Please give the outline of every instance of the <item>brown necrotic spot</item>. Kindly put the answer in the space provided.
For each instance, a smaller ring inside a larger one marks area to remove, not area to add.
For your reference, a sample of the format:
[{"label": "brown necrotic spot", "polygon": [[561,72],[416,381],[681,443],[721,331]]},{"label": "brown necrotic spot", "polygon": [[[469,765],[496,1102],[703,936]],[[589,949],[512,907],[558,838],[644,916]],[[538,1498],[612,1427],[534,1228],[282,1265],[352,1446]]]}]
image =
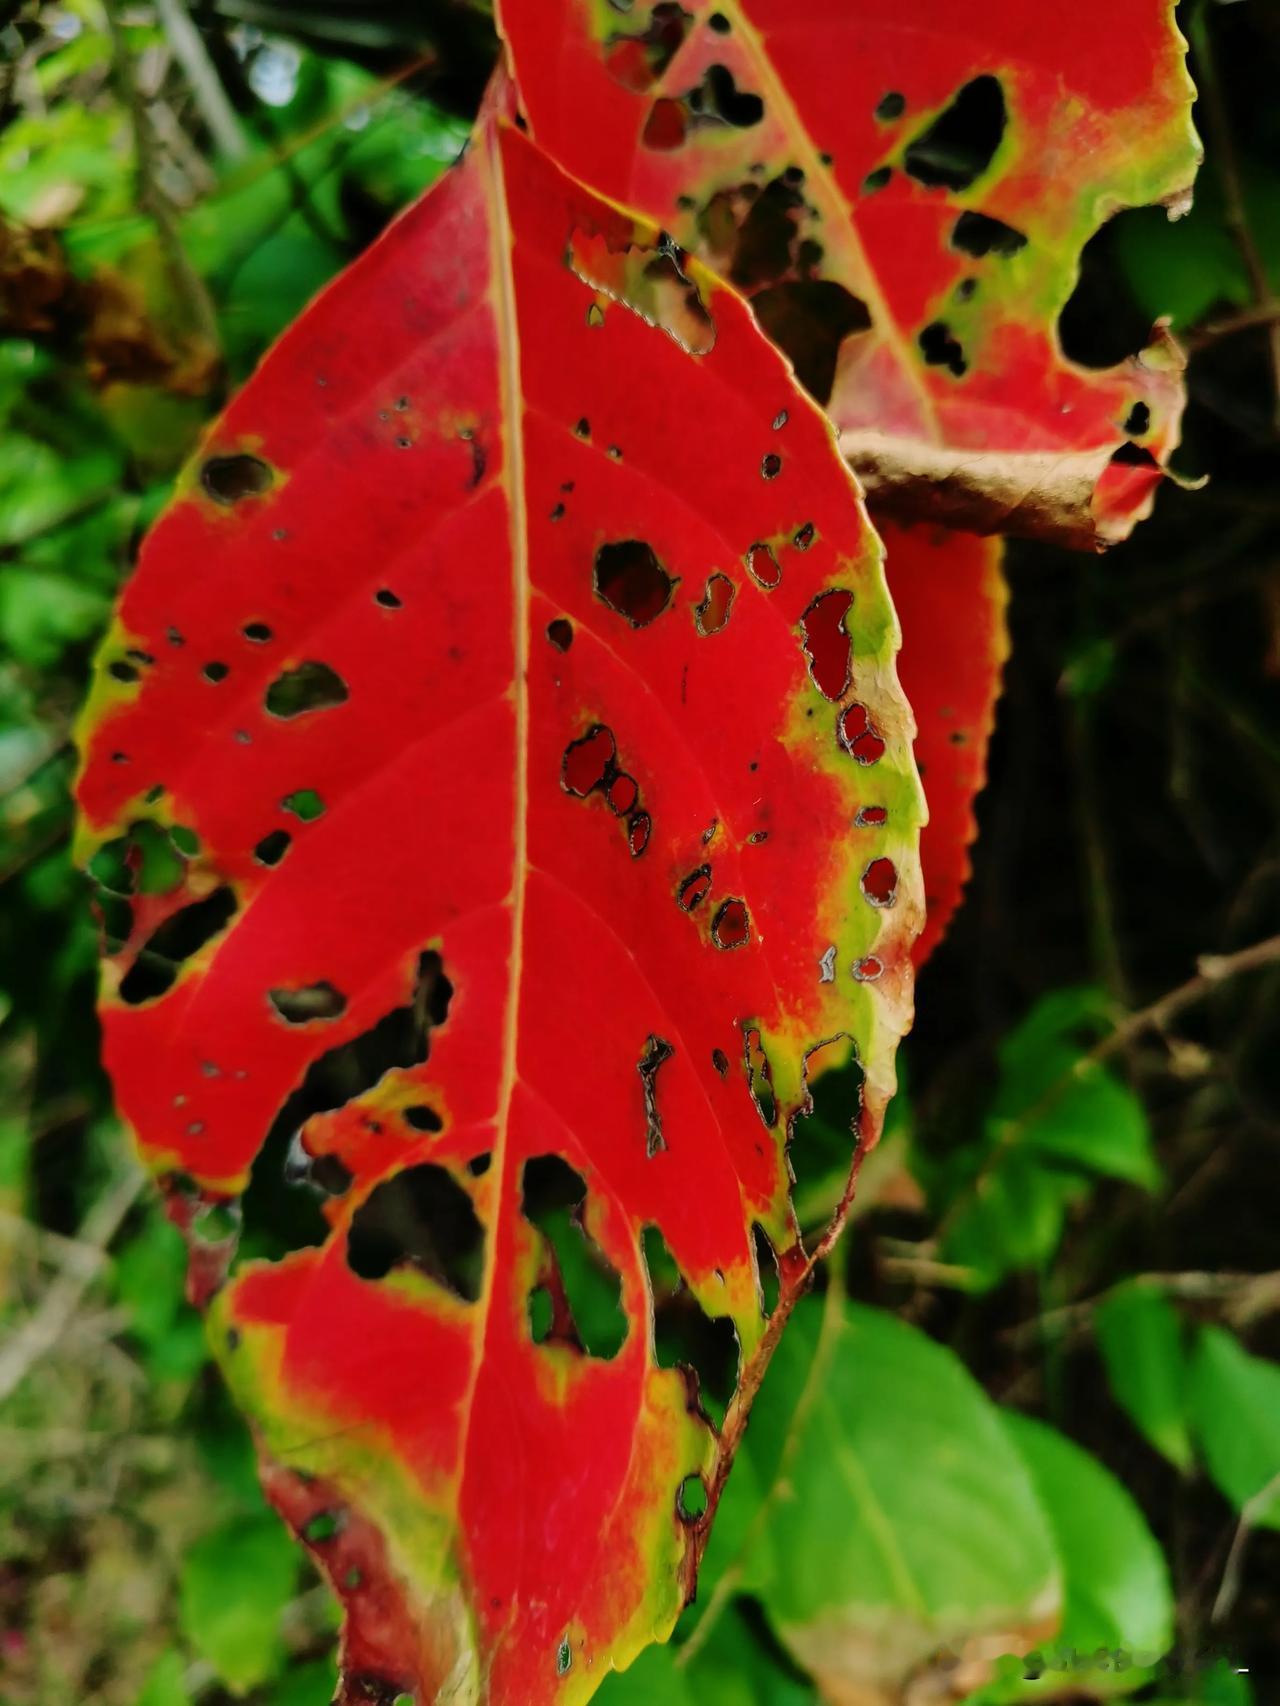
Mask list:
[{"label": "brown necrotic spot", "polygon": [[966,210],[960,214],[952,231],[950,241],[952,247],[977,259],[992,254],[1006,259],[1026,246],[1028,240],[1024,234],[1000,220],[974,210]]},{"label": "brown necrotic spot", "polygon": [[711,932],[712,940],[716,947],[725,950],[739,949],[750,941],[750,921],[748,909],[744,901],[736,896],[723,901],[717,910],[712,921]]},{"label": "brown necrotic spot", "polygon": [[326,979],[314,983],[293,987],[283,986],[271,989],[268,993],[271,1004],[280,1017],[290,1024],[302,1024],[314,1021],[334,1021],[346,1010],[346,997]]},{"label": "brown necrotic spot", "polygon": [[882,908],[889,908],[896,902],[897,872],[893,861],[886,857],[880,857],[871,861],[863,873],[861,880],[862,893],[872,905]]},{"label": "brown necrotic spot", "polygon": [[646,1155],[650,1158],[667,1148],[657,1098],[657,1074],[662,1065],[674,1055],[675,1050],[669,1042],[654,1034],[649,1034],[637,1068],[641,1079],[646,1132]]},{"label": "brown necrotic spot", "polygon": [[828,700],[840,700],[848,688],[851,677],[852,645],[846,624],[853,604],[853,595],[846,590],[837,588],[819,594],[808,607],[801,618],[803,642],[813,683]]},{"label": "brown necrotic spot", "polygon": [[662,566],[650,545],[642,541],[630,539],[603,544],[597,549],[594,566],[594,590],[604,603],[623,617],[634,628],[639,629],[656,620],[669,606],[675,582]]},{"label": "brown necrotic spot", "polygon": [[839,718],[838,730],[841,743],[859,763],[868,766],[877,763],[885,751],[885,742],[872,722],[865,706],[855,703],[846,708]]},{"label": "brown necrotic spot", "polygon": [[307,660],[277,677],[266,690],[264,701],[267,712],[276,717],[287,719],[337,706],[347,701],[349,695],[345,682],[329,664],[319,661]]},{"label": "brown necrotic spot", "polygon": [[997,77],[985,73],[962,86],[948,106],[907,146],[902,161],[907,172],[926,186],[960,190],[968,189],[989,167],[1004,135],[1007,115],[1002,87]]},{"label": "brown necrotic spot", "polygon": [[119,986],[120,999],[132,1006],[163,995],[176,980],[182,965],[228,926],[237,909],[236,893],[228,886],[222,886],[201,899],[181,907],[154,930],[141,949]]},{"label": "brown necrotic spot", "polygon": [[727,1077],[729,1065],[728,1059],[724,1051],[715,1047],[711,1052],[711,1057],[713,1068],[722,1079]]},{"label": "brown necrotic spot", "polygon": [[574,637],[572,624],[566,617],[558,617],[549,622],[546,629],[546,635],[549,642],[558,652],[565,653],[570,649]]},{"label": "brown necrotic spot", "polygon": [[204,461],[200,470],[201,485],[209,497],[220,504],[231,505],[249,497],[261,495],[271,488],[273,480],[272,470],[266,462],[251,453],[212,456]]},{"label": "brown necrotic spot", "polygon": [[566,748],[562,762],[562,786],[569,793],[582,799],[604,785],[616,772],[616,744],[612,732],[604,725],[596,724]]},{"label": "brown necrotic spot", "polygon": [[704,901],[711,888],[712,876],[710,864],[703,864],[683,878],[677,888],[676,894],[677,904],[686,912],[691,912]]},{"label": "brown necrotic spot", "polygon": [[469,1194],[444,1166],[421,1162],[378,1184],[353,1215],[347,1238],[347,1262],[361,1279],[378,1281],[400,1267],[416,1268],[466,1303],[478,1299],[483,1270],[484,1230]]},{"label": "brown necrotic spot", "polygon": [[699,633],[704,636],[720,632],[728,622],[736,589],[728,576],[717,571],[708,578],[703,598],[694,608],[695,623]]},{"label": "brown necrotic spot", "polygon": [[789,357],[801,384],[818,403],[826,405],[832,392],[840,346],[846,337],[867,331],[872,324],[867,305],[840,284],[830,280],[804,279],[773,284],[755,294],[751,305],[764,332]]}]

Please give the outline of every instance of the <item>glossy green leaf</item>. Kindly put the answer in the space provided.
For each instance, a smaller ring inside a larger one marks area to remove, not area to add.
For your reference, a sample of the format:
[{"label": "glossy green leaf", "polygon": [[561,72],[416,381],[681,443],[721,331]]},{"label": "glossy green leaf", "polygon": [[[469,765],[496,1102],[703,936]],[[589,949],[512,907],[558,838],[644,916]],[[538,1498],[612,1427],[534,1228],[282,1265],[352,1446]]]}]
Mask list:
[{"label": "glossy green leaf", "polygon": [[946,1258],[970,1269],[976,1289],[990,1287],[1010,1271],[1038,1266],[1052,1255],[1060,1240],[1068,1209],[1086,1195],[1094,1179],[1107,1176],[1152,1191],[1160,1181],[1143,1106],[1132,1091],[1087,1052],[1091,1037],[1107,1026],[1107,1008],[1098,991],[1061,990],[1044,997],[1003,1041],[998,1052],[999,1079],[978,1143],[965,1145],[934,1175],[932,1195],[943,1211],[942,1242]]},{"label": "glossy green leaf", "polygon": [[1014,1651],[1055,1625],[1062,1589],[1054,1542],[1029,1475],[996,1410],[951,1352],[893,1316],[836,1299],[801,1303],[775,1357],[708,1550],[706,1565],[713,1595],[734,1587],[758,1595],[779,1638],[828,1694],[852,1699],[857,1688],[894,1688],[939,1650],[980,1636]]},{"label": "glossy green leaf", "polygon": [[1215,1326],[1201,1330],[1192,1363],[1191,1382],[1192,1419],[1209,1473],[1219,1489],[1239,1512],[1248,1504],[1251,1525],[1280,1529],[1280,1364],[1249,1354],[1232,1334]]},{"label": "glossy green leaf", "polygon": [[137,1706],[190,1706],[191,1696],[185,1684],[185,1665],[180,1653],[171,1650],[163,1654],[150,1671],[137,1702]]},{"label": "glossy green leaf", "polygon": [[188,1554],[181,1573],[181,1621],[185,1635],[231,1690],[241,1693],[276,1676],[283,1661],[280,1616],[294,1593],[300,1558],[289,1536],[274,1518],[264,1514],[258,1518],[236,1518],[199,1541]]},{"label": "glossy green leaf", "polygon": [[1179,1316],[1161,1290],[1135,1280],[1115,1288],[1101,1303],[1095,1317],[1095,1330],[1113,1396],[1145,1438],[1183,1473],[1189,1469],[1194,1455],[1187,1419],[1187,1365]]},{"label": "glossy green leaf", "polygon": [[1126,1655],[1118,1670],[1113,1656],[1104,1667],[1116,1676],[1134,1668],[1136,1661],[1150,1662],[1166,1653],[1173,1639],[1174,1605],[1167,1564],[1141,1512],[1124,1487],[1087,1452],[1047,1425],[1011,1412],[1004,1415],[1005,1426],[1031,1477],[1053,1532],[1063,1572],[1065,1595],[1061,1630],[1054,1645],[1084,1654],[1099,1649]]}]

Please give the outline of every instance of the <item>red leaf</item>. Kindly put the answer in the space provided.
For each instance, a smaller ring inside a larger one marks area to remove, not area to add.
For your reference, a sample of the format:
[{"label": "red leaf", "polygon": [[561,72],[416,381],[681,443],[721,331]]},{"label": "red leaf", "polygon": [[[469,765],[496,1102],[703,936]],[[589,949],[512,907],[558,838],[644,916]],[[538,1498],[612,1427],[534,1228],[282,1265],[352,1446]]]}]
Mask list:
[{"label": "red leaf", "polygon": [[[278,1262],[246,1262],[216,1297],[214,1334],[235,1390],[260,1432],[268,1488],[345,1599],[344,1701],[476,1692],[501,1703],[577,1699],[675,1621],[706,1535],[693,1476],[716,1496],[772,1341],[804,1276],[783,1147],[814,1047],[844,1038],[865,1074],[858,1131],[870,1143],[893,1085],[892,1050],[911,1013],[910,945],[920,922],[919,795],[878,548],[828,429],[737,299],[654,231],[582,191],[491,108],[463,161],[311,308],[216,427],[125,592],[86,719],[81,804],[111,944],[101,1004],[106,1053],[122,1109],[194,1244],[196,1289],[212,1293],[233,1253],[236,1199],[248,1183],[266,1201],[325,1193],[325,1219]],[[657,1228],[683,1279],[674,1300],[736,1336],[742,1353],[720,1435],[677,1369],[658,1366],[647,1228]],[[884,743],[871,763],[841,744],[840,722],[856,700]],[[766,1324],[757,1262],[772,1243],[783,1273],[782,1301]]]},{"label": "red leaf", "polygon": [[1119,16],[1110,0],[1087,0],[1068,15],[1021,0],[994,0],[979,13],[958,10],[954,0],[657,0],[619,9],[600,0],[501,0],[500,14],[533,130],[540,143],[585,181],[659,220],[752,299],[760,320],[841,430],[843,447],[883,506],[984,532],[1035,532],[1093,546],[1121,537],[1150,507],[1162,463],[1176,442],[1183,397],[1178,353],[1161,337],[1145,356],[1107,371],[1087,371],[1064,358],[1055,332],[1085,242],[1116,207],[1161,200],[1183,207],[1199,153],[1189,120],[1192,92],[1168,0],[1138,0]]},{"label": "red leaf", "polygon": [[1007,591],[1001,568],[1001,542],[924,526],[909,529],[882,523],[892,593],[904,634],[898,673],[919,727],[914,748],[930,817],[920,840],[926,904],[925,926],[913,949],[917,967],[923,964],[946,931],[969,877],[968,851],[976,832],[973,804],[985,781],[987,754],[1008,646],[1005,614]]}]

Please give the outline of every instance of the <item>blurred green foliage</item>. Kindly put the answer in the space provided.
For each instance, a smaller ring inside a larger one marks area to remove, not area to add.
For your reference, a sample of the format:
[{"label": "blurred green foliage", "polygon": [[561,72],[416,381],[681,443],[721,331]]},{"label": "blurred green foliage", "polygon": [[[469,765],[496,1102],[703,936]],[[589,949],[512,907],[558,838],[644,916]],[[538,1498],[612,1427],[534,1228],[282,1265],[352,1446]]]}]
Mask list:
[{"label": "blurred green foliage", "polygon": [[[920,985],[920,1017],[885,1141],[865,1166],[849,1248],[784,1336],[714,1530],[699,1593],[676,1637],[604,1686],[603,1701],[800,1706],[853,1660],[895,1700],[1139,1700],[1251,1706],[1253,1676],[1280,1669],[1280,1283],[1274,1271],[1279,1100],[1274,968],[1222,980],[1164,1028],[1116,1025],[1190,976],[1196,959],[1280,934],[1280,598],[1273,292],[1280,282],[1280,18],[1263,0],[1198,3],[1185,22],[1220,98],[1200,114],[1210,158],[1192,214],[1125,213],[1089,247],[1071,323],[1089,329],[1078,359],[1111,360],[1164,311],[1193,349],[1185,467],[1214,477],[1203,494],[1165,493],[1154,521],[1103,565],[1028,547],[1011,555],[1015,644],[969,903]],[[115,591],[203,426],[302,305],[457,154],[492,45],[484,9],[447,1],[193,6],[195,51],[149,3],[0,4],[0,1554],[0,1697],[6,1706],[323,1706],[332,1696],[335,1607],[265,1507],[245,1434],[214,1377],[200,1323],[183,1301],[183,1245],[137,1180],[96,1063],[95,922],[69,855],[72,722]],[[847,1082],[829,1076],[796,1134],[797,1212],[811,1226],[829,1214],[848,1165]],[[560,1234],[605,1341],[617,1306],[566,1222]],[[678,1311],[664,1319],[673,1355],[685,1348]]]}]

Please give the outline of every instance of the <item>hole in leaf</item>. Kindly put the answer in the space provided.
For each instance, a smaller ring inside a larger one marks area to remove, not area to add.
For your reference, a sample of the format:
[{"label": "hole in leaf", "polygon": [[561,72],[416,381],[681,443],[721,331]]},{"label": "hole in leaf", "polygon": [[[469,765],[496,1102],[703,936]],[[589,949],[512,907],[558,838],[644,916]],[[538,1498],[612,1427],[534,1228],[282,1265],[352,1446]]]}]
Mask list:
[{"label": "hole in leaf", "polygon": [[892,907],[896,899],[897,873],[894,863],[885,856],[872,861],[863,873],[861,880],[861,888],[864,895],[873,906],[884,908]]},{"label": "hole in leaf", "polygon": [[616,744],[612,731],[597,723],[566,749],[562,762],[562,785],[567,792],[577,797],[584,798],[607,783],[616,773]]},{"label": "hole in leaf", "polygon": [[229,667],[226,663],[219,661],[211,661],[203,666],[202,674],[210,682],[216,684],[226,679],[230,672]]},{"label": "hole in leaf", "polygon": [[946,321],[934,321],[922,330],[917,340],[927,365],[945,366],[958,379],[968,370],[962,346],[952,334]]},{"label": "hole in leaf", "polygon": [[466,1164],[468,1173],[473,1177],[480,1177],[487,1173],[490,1167],[492,1158],[490,1152],[486,1151],[471,1157]]},{"label": "hole in leaf", "polygon": [[808,607],[801,618],[801,629],[811,677],[819,692],[829,700],[837,701],[843,697],[850,683],[852,662],[852,643],[846,625],[853,603],[853,595],[846,590],[837,588],[820,593]]},{"label": "hole in leaf", "polygon": [[729,1061],[724,1051],[718,1048],[714,1048],[711,1053],[711,1057],[713,1068],[722,1079],[727,1077],[729,1066]]},{"label": "hole in leaf", "polygon": [[427,1104],[418,1104],[401,1108],[401,1117],[410,1128],[421,1133],[435,1134],[443,1130],[444,1122],[439,1113]]},{"label": "hole in leaf", "polygon": [[257,843],[254,849],[254,857],[256,861],[269,867],[277,865],[291,846],[292,838],[288,832],[281,828],[270,832]]},{"label": "hole in leaf", "polygon": [[522,1170],[522,1213],[544,1235],[543,1266],[537,1282],[548,1291],[552,1304],[552,1321],[546,1337],[577,1344],[590,1356],[605,1359],[614,1357],[627,1337],[628,1321],[621,1304],[621,1278],[585,1230],[583,1215],[587,1192],[584,1178],[558,1154],[545,1154],[527,1159]]},{"label": "hole in leaf", "polygon": [[724,628],[728,621],[736,589],[731,579],[723,573],[717,572],[708,577],[703,598],[694,608],[695,623],[699,633],[706,636],[719,632]]},{"label": "hole in leaf", "polygon": [[882,825],[887,821],[888,815],[887,808],[879,805],[870,805],[861,807],[854,820],[856,827],[877,827]]},{"label": "hole in leaf", "polygon": [[952,231],[950,242],[953,248],[977,258],[992,254],[1006,258],[1011,256],[1026,246],[1028,240],[1024,234],[1000,220],[974,210],[966,210],[960,214]]},{"label": "hole in leaf", "polygon": [[882,975],[883,967],[881,960],[876,956],[870,955],[862,958],[855,962],[852,969],[855,979],[860,982],[874,981]]},{"label": "hole in leaf", "polygon": [[777,1099],[773,1088],[771,1066],[764,1051],[759,1028],[745,1023],[743,1029],[745,1066],[749,1091],[762,1121],[770,1130],[776,1125],[778,1117]]},{"label": "hole in leaf", "polygon": [[677,1511],[681,1520],[688,1524],[696,1523],[706,1516],[709,1504],[709,1498],[706,1486],[700,1474],[694,1473],[684,1477],[677,1490]]},{"label": "hole in leaf", "polygon": [[744,559],[746,568],[758,585],[769,591],[775,590],[781,581],[782,573],[781,566],[771,546],[766,543],[757,542],[751,546]]},{"label": "hole in leaf", "polygon": [[925,186],[962,190],[971,186],[989,167],[1004,135],[1007,116],[1003,90],[997,77],[986,73],[964,84],[950,103],[906,148],[903,159],[905,170]]},{"label": "hole in leaf", "polygon": [[263,494],[270,489],[273,479],[271,467],[259,457],[247,453],[216,456],[206,459],[200,470],[201,485],[210,498],[223,505],[230,505],[249,497]]},{"label": "hole in leaf", "polygon": [[378,1184],[353,1215],[347,1237],[347,1261],[353,1272],[365,1280],[381,1280],[399,1265],[416,1268],[466,1302],[474,1302],[479,1297],[483,1266],[485,1233],[470,1196],[446,1168],[430,1163],[419,1163]]},{"label": "hole in leaf", "polygon": [[242,627],[241,632],[245,639],[256,644],[268,643],[273,637],[273,632],[267,624],[260,622],[249,622]]},{"label": "hole in leaf", "polygon": [[780,474],[782,467],[782,459],[780,455],[771,452],[764,455],[762,459],[761,468],[762,477],[767,480],[775,478]]},{"label": "hole in leaf", "polygon": [[816,535],[816,530],[814,522],[810,521],[803,524],[793,535],[793,543],[798,550],[807,551],[814,542]]},{"label": "hole in leaf", "polygon": [[628,844],[631,855],[636,858],[643,854],[649,842],[652,826],[652,821],[649,813],[642,810],[634,813],[628,823]]},{"label": "hole in leaf", "polygon": [[203,898],[183,906],[154,930],[120,983],[119,992],[121,999],[132,1006],[161,996],[172,987],[183,964],[229,925],[238,905],[234,889],[223,885]]},{"label": "hole in leaf", "polygon": [[790,359],[801,384],[818,403],[825,405],[831,397],[840,346],[847,336],[867,331],[872,323],[867,305],[835,281],[814,279],[783,282],[759,291],[752,299],[752,308],[765,333]]},{"label": "hole in leaf", "polygon": [[281,803],[282,809],[294,815],[304,822],[311,822],[323,815],[326,808],[322,797],[314,789],[299,789],[286,796]]},{"label": "hole in leaf", "polygon": [[890,123],[901,117],[906,110],[906,101],[904,95],[897,91],[889,91],[882,96],[874,111],[875,119],[882,123]]},{"label": "hole in leaf", "polygon": [[340,676],[326,663],[308,660],[280,675],[267,689],[264,702],[268,714],[286,719],[336,706],[346,702],[349,696],[347,687]]},{"label": "hole in leaf", "polygon": [[643,1230],[641,1244],[653,1305],[653,1329],[656,1361],[660,1367],[680,1369],[690,1386],[691,1401],[718,1426],[723,1420],[725,1409],[733,1394],[739,1372],[739,1345],[735,1328],[728,1316],[709,1316],[682,1275],[658,1227],[648,1224]]},{"label": "hole in leaf", "polygon": [[712,940],[716,947],[727,951],[744,947],[750,940],[750,920],[748,910],[744,900],[732,896],[721,904],[714,916],[711,928]]},{"label": "hole in leaf", "polygon": [[709,864],[704,864],[684,877],[678,886],[676,893],[677,902],[683,911],[691,912],[703,902],[710,890],[712,882],[711,868]]},{"label": "hole in leaf", "polygon": [[331,1021],[341,1016],[347,1004],[345,995],[325,979],[313,983],[292,988],[281,986],[268,991],[269,1000],[278,1014],[289,1024],[304,1024],[314,1020]]},{"label": "hole in leaf", "polygon": [[1150,411],[1148,406],[1145,402],[1139,401],[1134,403],[1125,421],[1123,430],[1132,437],[1143,437],[1150,430]]},{"label": "hole in leaf", "polygon": [[872,723],[867,708],[858,702],[848,706],[839,718],[838,731],[841,743],[861,765],[868,766],[876,764],[885,752],[885,741]]},{"label": "hole in leaf", "polygon": [[395,592],[387,588],[381,588],[374,594],[375,602],[384,608],[391,609],[398,609],[402,607],[402,600]]},{"label": "hole in leaf", "polygon": [[323,1195],[340,1197],[349,1189],[354,1177],[338,1156],[330,1154],[313,1155],[304,1147],[300,1132],[295,1134],[284,1164],[284,1180],[291,1185],[309,1185]]},{"label": "hole in leaf", "polygon": [[548,623],[546,631],[547,639],[556,650],[562,653],[567,653],[573,643],[573,625],[567,618],[559,617]]},{"label": "hole in leaf", "polygon": [[663,1038],[650,1033],[638,1065],[638,1070],[642,1083],[646,1130],[646,1155],[650,1158],[667,1148],[663,1132],[657,1097],[657,1074],[662,1065],[675,1054],[673,1046]]},{"label": "hole in leaf", "polygon": [[[636,92],[643,92],[662,77],[681,46],[692,22],[692,16],[675,0],[658,0],[644,29],[633,33],[614,33],[606,40],[604,48],[605,64],[611,75],[624,86]],[[628,13],[632,7],[628,4],[614,8]]]},{"label": "hole in leaf", "polygon": [[632,812],[638,801],[639,795],[638,785],[630,775],[620,772],[610,781],[606,791],[606,802],[615,815],[626,817]]},{"label": "hole in leaf", "polygon": [[598,596],[634,628],[640,629],[658,618],[668,607],[675,583],[660,563],[650,545],[639,540],[625,540],[601,545],[596,554],[594,569],[594,588]]},{"label": "hole in leaf", "polygon": [[776,1307],[780,1291],[780,1273],[775,1248],[758,1220],[752,1224],[752,1237],[756,1271],[762,1310],[766,1318],[771,1316]]},{"label": "hole in leaf", "polygon": [[863,1074],[850,1038],[842,1034],[810,1048],[804,1059],[804,1079],[807,1102],[790,1125],[787,1149],[788,1164],[794,1181],[793,1201],[806,1224],[825,1223],[844,1188],[856,1147],[855,1123],[861,1106]]},{"label": "hole in leaf", "polygon": [[868,172],[863,180],[861,188],[863,193],[867,195],[876,194],[887,186],[892,178],[892,168],[886,164],[877,167]]}]

